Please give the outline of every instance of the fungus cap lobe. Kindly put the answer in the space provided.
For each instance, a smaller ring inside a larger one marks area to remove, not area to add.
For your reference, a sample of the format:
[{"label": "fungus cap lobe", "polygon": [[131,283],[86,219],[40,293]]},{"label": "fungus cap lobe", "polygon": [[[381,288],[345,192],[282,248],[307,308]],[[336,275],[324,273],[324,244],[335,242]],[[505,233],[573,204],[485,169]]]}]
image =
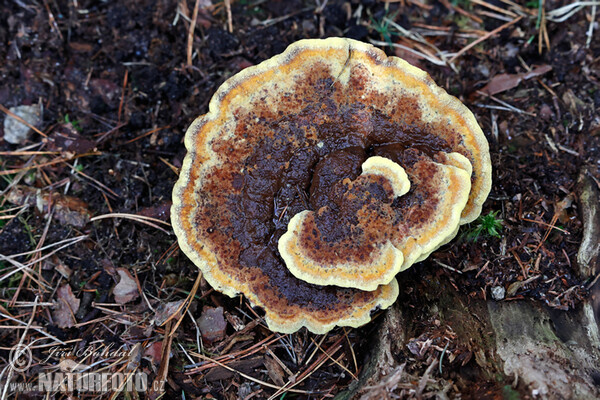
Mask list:
[{"label": "fungus cap lobe", "polygon": [[[344,182],[347,189],[342,196],[339,206],[341,210],[330,214],[327,209],[322,208],[317,211],[306,210],[297,214],[291,219],[286,233],[281,236],[278,243],[279,252],[290,272],[299,279],[318,285],[330,285],[355,288],[368,291],[376,290],[379,285],[386,285],[391,281],[403,265],[403,253],[391,243],[392,222],[394,217],[392,207],[381,200],[391,203],[394,199],[407,193],[410,185],[406,172],[401,166],[386,158],[375,156],[367,159],[362,165],[362,174],[353,182]],[[339,230],[346,232],[335,239],[329,238],[320,231],[318,222],[324,214]],[[379,191],[379,200],[369,193],[369,189]],[[333,253],[334,257],[326,257],[327,253]],[[352,253],[358,253],[358,257],[352,257]]]}]

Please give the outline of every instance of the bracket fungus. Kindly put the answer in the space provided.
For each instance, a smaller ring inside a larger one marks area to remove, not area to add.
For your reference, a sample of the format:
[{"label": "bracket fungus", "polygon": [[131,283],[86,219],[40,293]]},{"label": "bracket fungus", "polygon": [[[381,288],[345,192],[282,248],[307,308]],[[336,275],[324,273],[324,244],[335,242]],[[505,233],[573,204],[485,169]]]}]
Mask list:
[{"label": "bracket fungus", "polygon": [[228,78],[211,99],[208,113],[197,118],[186,132],[185,143],[188,151],[173,192],[172,221],[181,249],[199,267],[212,287],[232,297],[242,292],[252,304],[264,308],[267,325],[276,332],[293,332],[304,326],[316,333],[324,333],[336,326],[358,326],[370,321],[372,311],[390,306],[399,294],[395,274],[422,260],[457,234],[460,225],[476,219],[491,188],[491,166],[488,144],[472,113],[458,100],[439,88],[425,72],[370,45],[349,39],[331,38],[304,40],[291,44],[285,52]]}]

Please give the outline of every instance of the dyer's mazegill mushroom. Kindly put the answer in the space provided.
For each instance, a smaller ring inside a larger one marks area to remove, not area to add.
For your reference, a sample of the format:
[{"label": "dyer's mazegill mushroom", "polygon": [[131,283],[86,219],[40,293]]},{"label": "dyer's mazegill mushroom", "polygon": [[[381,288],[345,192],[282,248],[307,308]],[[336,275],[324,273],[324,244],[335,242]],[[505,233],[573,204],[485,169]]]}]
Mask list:
[{"label": "dyer's mazegill mushroom", "polygon": [[188,152],[173,192],[172,221],[181,248],[198,267],[212,287],[230,296],[243,293],[251,303],[264,309],[267,325],[276,332],[293,332],[304,326],[316,333],[324,333],[336,326],[358,326],[370,321],[372,310],[389,307],[399,294],[395,274],[421,260],[454,237],[460,225],[476,219],[491,187],[491,167],[488,144],[472,113],[458,100],[445,92],[423,71],[396,57],[389,57],[373,46],[349,39],[331,38],[295,42],[283,53],[243,71],[227,80],[212,98],[208,113],[196,119],[186,133],[185,142]]}]

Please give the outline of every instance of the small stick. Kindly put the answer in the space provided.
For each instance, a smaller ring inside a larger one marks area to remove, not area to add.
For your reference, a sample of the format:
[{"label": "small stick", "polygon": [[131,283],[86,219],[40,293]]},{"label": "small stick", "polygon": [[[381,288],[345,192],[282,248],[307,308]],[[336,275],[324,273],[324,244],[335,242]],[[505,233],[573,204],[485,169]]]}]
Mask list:
[{"label": "small stick", "polygon": [[141,139],[154,133],[162,130],[170,128],[170,127],[168,124],[167,126],[155,128],[136,137],[132,139],[125,142],[124,144],[129,144]]},{"label": "small stick", "polygon": [[480,24],[483,24],[483,20],[479,17],[472,14],[461,8],[457,6],[452,5],[448,0],[440,0],[440,1],[447,9],[456,11],[458,13],[471,19],[476,22]]},{"label": "small stick", "polygon": [[553,228],[554,229],[559,229],[554,225],[558,219],[558,213],[555,213],[545,234],[543,238],[537,246],[535,250],[537,252],[546,240]]},{"label": "small stick", "polygon": [[514,18],[518,15],[509,10],[499,7],[493,5],[481,0],[471,0],[471,2],[490,9],[495,11],[509,16]]},{"label": "small stick", "polygon": [[200,0],[196,0],[195,3],[193,14],[188,33],[187,50],[187,66],[190,67],[192,66],[192,61],[193,43],[194,33],[198,12]]},{"label": "small stick", "polygon": [[126,92],[126,88],[128,79],[128,70],[126,69],[123,81],[122,92],[122,93],[118,110],[118,123],[122,122],[121,121],[121,118],[124,101],[125,96]]},{"label": "small stick", "polygon": [[504,24],[469,44],[457,52],[449,61],[450,63],[467,51],[478,44],[488,39],[492,36],[498,33],[512,25],[513,25],[520,21],[524,16],[520,16],[509,22]]},{"label": "small stick", "polygon": [[590,46],[593,35],[594,28],[594,24],[596,17],[597,4],[593,4],[592,6],[592,10],[589,28],[587,32],[587,34],[586,47],[589,48]]},{"label": "small stick", "polygon": [[231,0],[224,0],[225,5],[226,9],[227,18],[228,28],[229,33],[233,33],[232,19],[231,4]]},{"label": "small stick", "polygon": [[189,294],[186,300],[182,303],[178,309],[173,315],[174,317],[185,305],[185,311],[181,312],[181,316],[173,328],[169,336],[171,336],[174,334],[181,323],[186,313],[189,308],[202,280],[202,272],[198,271],[198,274],[192,289]]},{"label": "small stick", "polygon": [[555,229],[560,231],[566,234],[570,234],[569,232],[564,229],[552,225],[544,222],[542,221],[538,221],[531,219],[526,218],[522,218],[522,220],[535,223],[549,227],[551,229]]}]

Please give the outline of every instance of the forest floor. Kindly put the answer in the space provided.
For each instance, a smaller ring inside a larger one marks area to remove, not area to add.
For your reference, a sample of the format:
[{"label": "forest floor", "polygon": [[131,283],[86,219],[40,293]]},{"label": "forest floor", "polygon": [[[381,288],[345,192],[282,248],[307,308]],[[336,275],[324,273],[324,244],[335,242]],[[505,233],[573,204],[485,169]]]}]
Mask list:
[{"label": "forest floor", "polygon": [[[18,144],[0,142],[0,381],[36,383],[42,371],[74,372],[83,365],[106,372],[145,373],[150,383],[166,381],[163,391],[136,392],[78,393],[77,398],[187,398],[244,399],[334,398],[360,376],[382,314],[360,329],[340,329],[318,336],[304,330],[287,336],[271,332],[244,297],[229,298],[211,289],[191,261],[180,251],[169,223],[172,190],[185,153],[182,137],[192,120],[206,112],[210,98],[223,81],[242,69],[282,52],[289,44],[303,38],[343,36],[369,42],[427,71],[438,84],[465,103],[474,113],[490,143],[493,166],[493,187],[480,219],[461,228],[457,239],[401,275],[400,301],[414,309],[406,343],[393,356],[407,378],[391,390],[401,397],[445,395],[472,398],[505,396],[508,377],[478,375],[476,366],[481,362],[475,341],[460,335],[461,320],[452,325],[420,314],[422,292],[432,291],[432,282],[469,299],[532,300],[568,313],[590,295],[591,280],[576,273],[577,252],[582,239],[582,224],[576,188],[582,170],[600,184],[600,44],[595,6],[579,7],[571,1],[445,0],[347,1],[173,0],[114,2],[47,0],[16,0],[0,2],[0,122],[11,107],[41,105],[43,116],[32,136]],[[23,371],[9,367],[12,347],[30,343],[32,365]],[[45,397],[41,391],[20,392],[4,382],[0,397],[32,398]],[[199,326],[210,318],[220,328],[200,332]],[[433,371],[430,355],[443,353],[442,359]],[[58,398],[76,398],[67,390],[58,393]]]}]

